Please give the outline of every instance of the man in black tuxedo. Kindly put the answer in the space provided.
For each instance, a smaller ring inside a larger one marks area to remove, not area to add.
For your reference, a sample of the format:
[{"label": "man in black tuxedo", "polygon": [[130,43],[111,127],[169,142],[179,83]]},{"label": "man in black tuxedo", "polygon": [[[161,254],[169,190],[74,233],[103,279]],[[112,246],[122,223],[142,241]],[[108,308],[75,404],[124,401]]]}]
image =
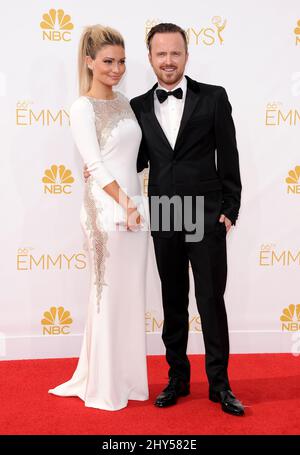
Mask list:
[{"label": "man in black tuxedo", "polygon": [[189,280],[189,261],[193,272],[197,305],[201,319],[206,355],[206,371],[209,383],[209,399],[220,403],[224,411],[234,415],[244,415],[244,407],[231,391],[227,373],[229,353],[229,342],[226,312],[223,295],[225,290],[227,269],[226,246],[226,234],[237,219],[240,205],[241,185],[234,124],[231,115],[231,107],[224,88],[197,82],[183,75],[188,57],[187,40],[184,30],[173,24],[159,24],[150,30],[147,40],[150,62],[159,82],[148,92],[131,100],[131,105],[142,130],[143,137],[138,158],[137,169],[139,173],[150,164],[148,193],[150,200],[151,224],[154,216],[151,201],[155,196],[181,197],[183,204],[180,210],[184,211],[184,197],[192,198],[193,218],[197,209],[196,196],[204,196],[204,235],[201,241],[186,241],[186,229],[177,230],[174,225],[174,210],[170,215],[170,229],[164,230],[161,224],[152,233],[157,264],[161,282],[164,314],[163,339],[166,349],[166,358],[169,365],[169,383],[156,399],[155,406],[164,407],[175,404],[178,398],[190,394],[190,364],[186,353],[189,327],[188,308]]}]

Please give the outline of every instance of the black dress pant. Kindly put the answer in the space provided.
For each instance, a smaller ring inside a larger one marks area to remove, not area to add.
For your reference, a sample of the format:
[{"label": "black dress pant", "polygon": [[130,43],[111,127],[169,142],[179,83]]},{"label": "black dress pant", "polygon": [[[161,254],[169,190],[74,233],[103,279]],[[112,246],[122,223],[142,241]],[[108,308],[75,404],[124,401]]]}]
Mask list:
[{"label": "black dress pant", "polygon": [[225,290],[227,273],[226,234],[225,223],[218,223],[211,232],[206,233],[201,242],[185,242],[185,232],[176,232],[169,238],[153,237],[156,259],[161,282],[164,319],[162,338],[166,348],[166,356],[169,367],[169,377],[179,376],[185,381],[190,382],[190,364],[186,353],[187,347],[189,324],[188,304],[189,284],[189,260],[191,265],[195,284],[195,294],[198,310],[200,315],[205,347],[205,357],[206,371],[210,388],[217,391],[230,389],[227,372],[229,353],[229,340],[226,310],[223,295]]}]

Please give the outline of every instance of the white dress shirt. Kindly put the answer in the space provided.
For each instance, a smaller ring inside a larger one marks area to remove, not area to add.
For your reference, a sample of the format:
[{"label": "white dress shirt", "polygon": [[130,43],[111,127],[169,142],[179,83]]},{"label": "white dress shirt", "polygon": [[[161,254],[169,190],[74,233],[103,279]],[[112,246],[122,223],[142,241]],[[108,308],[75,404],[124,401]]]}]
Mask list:
[{"label": "white dress shirt", "polygon": [[[174,96],[170,96],[161,104],[158,99],[155,90],[154,99],[154,108],[156,116],[171,146],[174,149],[180,125],[183,112],[186,95],[187,87],[187,81],[185,77],[183,77],[179,84],[175,87],[174,87],[172,91],[182,87],[183,95],[182,99],[178,99]],[[166,89],[158,84],[157,89],[161,89],[167,91]]]}]

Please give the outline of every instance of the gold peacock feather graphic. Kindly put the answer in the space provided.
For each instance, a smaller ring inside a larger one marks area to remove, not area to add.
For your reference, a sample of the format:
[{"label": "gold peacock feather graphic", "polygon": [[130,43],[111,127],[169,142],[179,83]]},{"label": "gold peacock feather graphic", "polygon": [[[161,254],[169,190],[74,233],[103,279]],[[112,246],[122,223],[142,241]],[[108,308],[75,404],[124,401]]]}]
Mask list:
[{"label": "gold peacock feather graphic", "polygon": [[43,316],[45,317],[40,322],[44,325],[56,325],[57,323],[60,325],[68,325],[72,323],[73,321],[71,317],[70,318],[70,313],[69,311],[65,311],[63,307],[62,306],[58,307],[51,307],[49,311],[45,311]]},{"label": "gold peacock feather graphic", "polygon": [[53,164],[50,169],[46,169],[45,174],[46,175],[42,178],[43,183],[57,184],[61,184],[74,183],[74,178],[73,178],[71,170],[67,169],[64,165],[58,165],[60,166]]},{"label": "gold peacock feather graphic", "polygon": [[284,322],[293,322],[294,320],[294,316],[296,316],[298,322],[300,322],[300,304],[294,305],[293,303],[286,308],[285,307],[280,318],[281,321]]},{"label": "gold peacock feather graphic", "polygon": [[294,30],[294,32],[296,35],[300,35],[300,20],[297,21],[297,26]]},{"label": "gold peacock feather graphic", "polygon": [[41,29],[55,30],[57,26],[59,30],[72,30],[74,27],[71,21],[71,16],[67,14],[65,16],[64,10],[60,9],[56,10],[54,9],[50,9],[49,12],[44,14],[43,16],[43,20],[40,24]]},{"label": "gold peacock feather graphic", "polygon": [[300,172],[300,166],[296,166],[294,170],[289,171],[288,175],[290,176],[288,177],[287,177],[285,181],[289,184],[297,184],[299,182]]}]

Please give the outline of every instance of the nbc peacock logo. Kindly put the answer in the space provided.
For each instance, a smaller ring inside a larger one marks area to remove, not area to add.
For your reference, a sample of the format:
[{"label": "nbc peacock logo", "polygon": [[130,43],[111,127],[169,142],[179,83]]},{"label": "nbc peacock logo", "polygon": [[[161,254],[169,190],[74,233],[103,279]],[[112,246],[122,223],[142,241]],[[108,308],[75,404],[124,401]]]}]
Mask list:
[{"label": "nbc peacock logo", "polygon": [[63,165],[59,165],[53,164],[50,168],[45,170],[42,180],[44,184],[44,194],[70,194],[72,188],[71,184],[74,183],[74,178],[70,169],[68,169]]},{"label": "nbc peacock logo", "polygon": [[285,182],[288,184],[287,189],[287,193],[290,194],[300,194],[300,166],[296,166],[296,167],[288,172],[288,177],[286,177]]},{"label": "nbc peacock logo", "polygon": [[63,306],[57,307],[52,306],[49,310],[44,312],[43,317],[41,321],[43,328],[43,335],[65,335],[70,333],[70,325],[74,322],[70,316],[70,312],[65,310]]},{"label": "nbc peacock logo", "polygon": [[297,25],[295,29],[294,28],[295,38],[295,44],[298,45],[300,44],[300,20],[298,20],[297,23]]},{"label": "nbc peacock logo", "polygon": [[41,23],[40,22],[40,27],[43,31],[43,40],[56,41],[71,41],[71,31],[75,27],[71,21],[71,16],[65,13],[63,9],[51,9],[43,15],[43,19]]},{"label": "nbc peacock logo", "polygon": [[283,309],[282,314],[280,318],[280,320],[282,323],[282,331],[290,331],[295,332],[299,330],[300,330],[300,304],[296,305],[292,304],[285,308]]}]

